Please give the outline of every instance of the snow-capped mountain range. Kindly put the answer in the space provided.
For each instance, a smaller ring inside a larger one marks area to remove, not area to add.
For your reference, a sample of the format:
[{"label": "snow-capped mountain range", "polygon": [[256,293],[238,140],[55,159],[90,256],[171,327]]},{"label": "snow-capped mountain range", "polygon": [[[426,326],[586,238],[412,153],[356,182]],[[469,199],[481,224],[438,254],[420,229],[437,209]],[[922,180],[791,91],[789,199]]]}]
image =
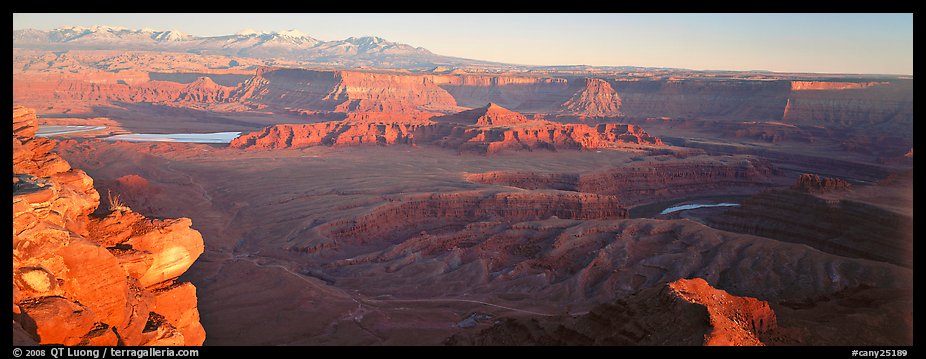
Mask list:
[{"label": "snow-capped mountain range", "polygon": [[440,65],[446,64],[455,65],[474,64],[487,62],[437,55],[423,48],[389,41],[375,36],[353,37],[344,40],[322,41],[295,30],[264,32],[246,29],[231,35],[204,37],[193,36],[174,30],[128,29],[120,27],[102,26],[83,27],[75,26],[46,31],[33,29],[13,30],[13,47],[55,50],[78,49],[171,51],[264,58],[283,58],[311,62],[319,62],[349,65],[366,65],[390,67],[406,67]]}]

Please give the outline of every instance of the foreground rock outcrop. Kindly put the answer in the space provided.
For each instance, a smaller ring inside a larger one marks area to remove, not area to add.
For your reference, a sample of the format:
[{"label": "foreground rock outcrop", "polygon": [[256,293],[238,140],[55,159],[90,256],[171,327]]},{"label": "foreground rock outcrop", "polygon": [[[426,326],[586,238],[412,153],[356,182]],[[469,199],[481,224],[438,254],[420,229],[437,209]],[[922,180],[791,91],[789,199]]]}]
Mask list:
[{"label": "foreground rock outcrop", "polygon": [[586,314],[573,317],[563,317],[524,319],[504,319],[474,335],[459,334],[448,339],[447,344],[456,345],[696,345],[719,346],[764,346],[763,340],[777,329],[776,315],[767,302],[749,297],[739,297],[713,287],[701,278],[675,280],[657,287],[649,288],[631,296],[613,303],[598,305]]},{"label": "foreground rock outcrop", "polygon": [[93,186],[93,180],[83,171],[74,168],[51,150],[55,142],[34,136],[37,124],[34,110],[13,106],[13,333],[14,343],[27,344],[101,345],[201,345],[206,334],[199,321],[195,286],[177,280],[203,252],[203,240],[187,218],[169,220],[151,219],[136,213],[115,199],[111,199],[109,211],[98,210],[100,195]]},{"label": "foreground rock outcrop", "polygon": [[663,142],[636,125],[612,124],[600,124],[595,127],[583,124],[562,124],[539,120],[529,120],[520,114],[491,103],[484,107],[435,118],[431,121],[418,122],[384,121],[377,120],[339,121],[295,125],[287,124],[270,126],[262,130],[242,135],[231,142],[229,147],[254,149],[299,148],[322,145],[332,146],[370,144],[407,144],[411,145],[430,144],[465,152],[472,152],[490,154],[508,150],[524,150],[545,149],[549,150],[613,148],[643,146],[662,146]]}]

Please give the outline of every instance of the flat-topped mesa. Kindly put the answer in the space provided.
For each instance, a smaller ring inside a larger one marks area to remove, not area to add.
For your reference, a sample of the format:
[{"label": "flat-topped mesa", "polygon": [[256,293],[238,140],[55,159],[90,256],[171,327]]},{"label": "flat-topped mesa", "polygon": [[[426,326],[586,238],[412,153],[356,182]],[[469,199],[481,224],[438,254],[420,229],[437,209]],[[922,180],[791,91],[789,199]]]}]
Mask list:
[{"label": "flat-topped mesa", "polygon": [[199,232],[191,228],[191,219],[150,219],[134,212],[113,196],[110,201],[110,212],[90,216],[100,205],[100,196],[93,185],[93,179],[51,151],[56,142],[34,136],[37,122],[34,110],[13,106],[13,239],[13,342],[19,345],[52,344],[75,345],[201,345],[205,338],[196,303],[196,288],[191,284],[177,280],[204,251],[203,241]]},{"label": "flat-topped mesa", "polygon": [[844,180],[836,178],[821,177],[815,174],[801,174],[796,182],[792,187],[793,189],[810,193],[822,193],[848,189],[852,186]]},{"label": "flat-topped mesa", "polygon": [[571,98],[561,105],[560,111],[564,113],[575,114],[586,116],[621,116],[621,99],[618,94],[607,81],[601,79],[587,78],[579,90]]}]

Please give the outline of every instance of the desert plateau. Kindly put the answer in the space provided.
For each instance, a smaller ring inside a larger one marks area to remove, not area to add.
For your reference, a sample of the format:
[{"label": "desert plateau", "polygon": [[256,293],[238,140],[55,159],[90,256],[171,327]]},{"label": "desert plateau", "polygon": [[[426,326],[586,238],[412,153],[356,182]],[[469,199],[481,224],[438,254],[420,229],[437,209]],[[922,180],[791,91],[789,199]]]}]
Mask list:
[{"label": "desert plateau", "polygon": [[913,346],[913,75],[701,70],[656,67],[516,65],[440,55],[426,49],[373,36],[323,41],[297,31],[242,31],[233,35],[196,36],[176,31],[89,26],[36,29],[18,25],[14,15],[12,91],[13,101],[13,345],[301,346],[306,345],[583,345]]}]

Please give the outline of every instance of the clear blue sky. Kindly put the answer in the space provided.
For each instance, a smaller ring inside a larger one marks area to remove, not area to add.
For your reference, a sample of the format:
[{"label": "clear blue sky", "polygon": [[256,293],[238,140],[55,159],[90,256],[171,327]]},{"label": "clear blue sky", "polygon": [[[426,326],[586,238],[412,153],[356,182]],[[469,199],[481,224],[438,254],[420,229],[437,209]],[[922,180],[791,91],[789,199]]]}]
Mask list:
[{"label": "clear blue sky", "polygon": [[230,34],[245,28],[267,31],[295,29],[321,40],[338,40],[353,36],[375,35],[389,40],[426,48],[438,54],[518,64],[547,65],[587,64],[596,65],[670,67],[723,70],[756,70],[843,73],[913,74],[913,14],[13,14],[13,29],[33,28],[46,30],[71,25],[106,25],[133,28],[173,29],[194,35],[207,36]]}]

